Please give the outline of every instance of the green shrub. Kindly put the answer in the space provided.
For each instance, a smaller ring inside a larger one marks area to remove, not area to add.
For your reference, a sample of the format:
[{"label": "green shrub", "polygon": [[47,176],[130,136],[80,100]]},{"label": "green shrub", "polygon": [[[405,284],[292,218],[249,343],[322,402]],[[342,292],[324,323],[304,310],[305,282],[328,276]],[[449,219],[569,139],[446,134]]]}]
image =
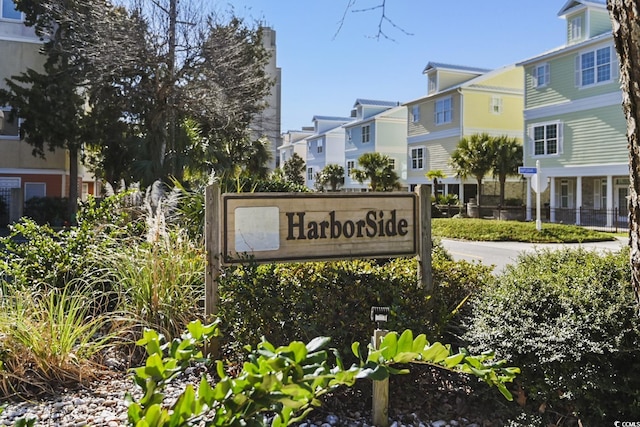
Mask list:
[{"label": "green shrub", "polygon": [[25,206],[23,214],[26,217],[32,218],[36,223],[41,225],[48,224],[55,227],[69,224],[71,220],[68,210],[68,201],[66,198],[54,197],[33,197],[25,202]]},{"label": "green shrub", "polygon": [[[114,196],[103,201],[99,204],[93,199],[83,205],[78,214],[78,225],[70,228],[57,231],[46,225],[39,225],[32,219],[24,218],[18,223],[13,225],[9,236],[0,239],[0,247],[4,247],[3,256],[0,260],[0,269],[6,282],[16,289],[25,288],[37,289],[51,287],[62,288],[75,279],[88,279],[101,269],[100,262],[107,253],[117,250],[118,245],[129,245],[125,240],[131,236],[135,226],[121,204],[123,196]],[[106,283],[93,282],[100,291]]]},{"label": "green shrub", "polygon": [[579,417],[584,425],[595,426],[616,420],[640,419],[640,323],[630,283],[627,251],[601,256],[590,251],[569,249],[555,252],[542,251],[520,257],[516,266],[509,266],[493,285],[484,288],[472,299],[473,316],[466,322],[469,328],[465,338],[469,340],[471,349],[477,351],[492,349],[501,357],[522,368],[521,386],[526,393],[527,403],[535,409],[544,408],[547,412]]},{"label": "green shrub", "polygon": [[370,319],[371,306],[389,306],[392,312],[385,328],[422,330],[428,332],[431,339],[438,339],[446,333],[456,307],[487,280],[491,280],[490,268],[477,264],[452,262],[441,247],[435,246],[433,253],[433,265],[435,289],[433,299],[421,286],[417,278],[417,260],[402,258],[381,262],[362,260],[292,264],[249,265],[227,269],[221,279],[221,313],[226,329],[224,336],[228,343],[257,344],[263,336],[278,345],[297,339],[308,340],[316,336],[331,336],[335,346],[345,354],[351,342],[368,340],[375,326]]}]

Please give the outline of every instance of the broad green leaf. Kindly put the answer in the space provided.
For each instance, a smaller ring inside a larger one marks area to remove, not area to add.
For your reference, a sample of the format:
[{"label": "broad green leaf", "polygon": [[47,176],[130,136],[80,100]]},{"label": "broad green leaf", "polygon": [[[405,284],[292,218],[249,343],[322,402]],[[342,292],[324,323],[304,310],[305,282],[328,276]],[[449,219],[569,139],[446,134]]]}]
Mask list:
[{"label": "broad green leaf", "polygon": [[369,373],[368,378],[372,380],[377,381],[383,380],[389,377],[389,372],[387,368],[383,365],[378,365],[374,370]]},{"label": "broad green leaf", "polygon": [[425,334],[420,334],[414,339],[412,351],[418,353],[422,352],[428,344]]},{"label": "broad green leaf", "polygon": [[459,364],[465,358],[465,354],[459,353],[454,355],[453,355],[446,358],[444,362],[446,367],[451,368]]},{"label": "broad green leaf", "polygon": [[380,349],[382,350],[382,356],[386,359],[384,360],[389,360],[393,358],[397,354],[398,348],[398,338],[397,333],[393,332],[389,332],[383,339],[380,345]]},{"label": "broad green leaf", "polygon": [[407,329],[401,335],[398,341],[397,348],[397,353],[408,352],[413,352],[413,334],[411,330]]},{"label": "broad green leaf", "polygon": [[178,426],[183,425],[188,419],[192,417],[194,413],[197,410],[195,402],[195,392],[192,385],[188,384],[176,402],[173,408],[173,413],[170,418],[171,425]]},{"label": "broad green leaf", "polygon": [[402,363],[400,364],[408,363],[414,361],[418,357],[418,353],[410,352],[398,352],[393,359],[394,364],[395,363]]},{"label": "broad green leaf", "polygon": [[306,346],[307,351],[308,353],[312,353],[324,348],[328,345],[331,339],[328,337],[317,337],[310,341]]},{"label": "broad green leaf", "polygon": [[293,355],[293,359],[296,363],[300,363],[305,360],[308,352],[307,347],[303,343],[298,341],[293,341],[289,346]]},{"label": "broad green leaf", "polygon": [[361,360],[362,357],[360,353],[360,343],[356,341],[352,343],[351,348],[353,355],[357,357],[357,358]]}]

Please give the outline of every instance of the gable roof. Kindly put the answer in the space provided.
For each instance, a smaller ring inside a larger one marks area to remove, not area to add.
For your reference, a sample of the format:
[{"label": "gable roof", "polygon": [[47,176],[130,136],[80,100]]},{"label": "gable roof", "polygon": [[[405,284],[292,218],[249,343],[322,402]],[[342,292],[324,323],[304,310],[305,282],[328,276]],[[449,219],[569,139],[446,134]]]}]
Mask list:
[{"label": "gable roof", "polygon": [[[493,70],[489,70],[482,74],[441,91],[431,94],[403,103],[402,106],[406,106],[409,104],[414,103],[429,98],[442,95],[459,89],[472,87],[485,88],[491,88],[491,89],[504,91],[506,89],[495,86],[489,86],[481,84],[487,79],[491,78],[498,74],[510,70],[522,64],[511,64]],[[515,91],[510,88],[506,88],[507,91],[518,93],[524,93],[521,91]]]},{"label": "gable roof", "polygon": [[491,71],[490,69],[479,68],[477,67],[465,66],[450,64],[435,62],[429,62],[423,71],[423,74],[433,69],[442,69],[451,71],[468,72],[474,73],[481,74]]},{"label": "gable roof", "polygon": [[590,7],[602,8],[606,8],[606,0],[568,0],[560,10],[558,13],[558,16],[561,17],[566,15],[572,10],[581,6]]},{"label": "gable roof", "polygon": [[353,106],[354,107],[361,105],[373,106],[392,107],[398,106],[400,103],[398,102],[390,101],[374,100],[358,98],[355,102]]},{"label": "gable roof", "polygon": [[353,119],[349,117],[329,116],[328,116],[317,115],[313,116],[312,121],[342,121],[347,122],[353,120]]}]

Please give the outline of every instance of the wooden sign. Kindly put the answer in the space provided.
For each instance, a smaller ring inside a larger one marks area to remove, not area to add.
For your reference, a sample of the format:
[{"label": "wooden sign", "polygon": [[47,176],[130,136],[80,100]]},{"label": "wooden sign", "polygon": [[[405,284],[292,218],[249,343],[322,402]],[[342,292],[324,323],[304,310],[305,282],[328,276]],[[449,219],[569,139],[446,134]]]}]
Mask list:
[{"label": "wooden sign", "polygon": [[247,261],[247,256],[258,262],[324,260],[356,258],[410,256],[418,253],[418,196],[413,193],[339,193],[335,194],[279,193],[241,193],[222,195],[222,251],[224,263],[238,263]]}]

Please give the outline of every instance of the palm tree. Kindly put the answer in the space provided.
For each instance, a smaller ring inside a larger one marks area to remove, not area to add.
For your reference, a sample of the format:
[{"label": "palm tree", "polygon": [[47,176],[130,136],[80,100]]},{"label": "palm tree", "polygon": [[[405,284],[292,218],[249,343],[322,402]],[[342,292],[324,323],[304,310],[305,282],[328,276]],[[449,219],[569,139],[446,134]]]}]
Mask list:
[{"label": "palm tree", "polygon": [[511,138],[504,135],[499,137],[493,138],[494,143],[493,170],[493,175],[498,178],[500,191],[500,206],[504,206],[505,192],[505,184],[507,176],[513,176],[518,174],[518,167],[523,164],[523,147],[517,138]]},{"label": "palm tree", "polygon": [[477,185],[477,197],[478,212],[480,212],[482,185],[482,180],[492,169],[494,155],[493,151],[494,147],[493,138],[486,133],[481,133],[462,138],[459,142],[450,159],[450,164],[456,171],[456,176],[462,179],[472,176],[476,179]]},{"label": "palm tree", "polygon": [[433,182],[433,190],[434,198],[438,199],[437,198],[437,193],[438,179],[442,179],[446,178],[446,177],[445,173],[441,170],[439,169],[435,169],[437,170],[429,170],[425,175],[425,177]]},{"label": "palm tree", "polygon": [[369,180],[369,188],[373,191],[390,191],[400,188],[399,177],[395,171],[389,157],[376,152],[362,154],[358,159],[358,163],[363,169],[353,169],[351,172],[352,177],[362,184],[364,181]]},{"label": "palm tree", "polygon": [[319,183],[321,188],[329,187],[329,191],[339,191],[340,187],[344,185],[345,177],[344,175],[345,171],[343,166],[336,164],[327,164],[321,171],[318,176],[317,183]]}]

